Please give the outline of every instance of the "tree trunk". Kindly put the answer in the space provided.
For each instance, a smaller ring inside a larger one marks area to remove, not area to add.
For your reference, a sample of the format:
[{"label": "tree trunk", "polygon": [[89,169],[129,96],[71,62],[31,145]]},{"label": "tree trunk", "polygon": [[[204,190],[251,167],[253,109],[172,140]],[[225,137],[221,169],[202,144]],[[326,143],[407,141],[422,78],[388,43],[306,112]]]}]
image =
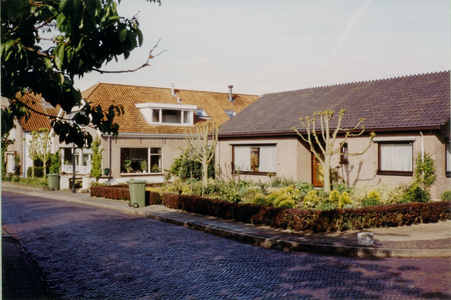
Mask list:
[{"label": "tree trunk", "polygon": [[326,153],[324,160],[323,167],[324,187],[323,187],[325,192],[330,193],[330,155],[329,157]]},{"label": "tree trunk", "polygon": [[202,162],[202,196],[204,196],[204,192],[206,187],[207,187],[208,183],[208,166],[207,161],[205,156]]},{"label": "tree trunk", "polygon": [[32,166],[32,177],[34,180],[35,177],[35,172],[34,171],[35,163],[33,159]]}]

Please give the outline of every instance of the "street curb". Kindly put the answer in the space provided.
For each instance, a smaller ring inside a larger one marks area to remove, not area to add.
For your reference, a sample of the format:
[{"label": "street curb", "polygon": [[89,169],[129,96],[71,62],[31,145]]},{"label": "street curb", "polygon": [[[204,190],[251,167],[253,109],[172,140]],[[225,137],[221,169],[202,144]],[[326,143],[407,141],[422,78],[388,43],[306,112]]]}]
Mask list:
[{"label": "street curb", "polygon": [[270,238],[242,233],[223,228],[194,221],[182,221],[146,212],[139,211],[134,208],[122,207],[112,207],[104,204],[85,201],[83,200],[71,200],[71,202],[75,202],[103,208],[113,209],[127,213],[145,217],[204,232],[230,239],[266,248],[284,251],[291,251],[346,256],[364,258],[377,258],[400,257],[408,258],[423,257],[451,257],[451,249],[396,249],[346,246],[310,243],[306,242],[297,242]]},{"label": "street curb", "polygon": [[[195,221],[182,221],[175,219],[166,217],[153,213],[142,211],[138,209],[129,207],[117,207],[106,204],[77,199],[67,199],[68,196],[60,194],[58,198],[50,197],[54,195],[47,195],[52,199],[76,203],[115,210],[177,225],[234,240],[266,248],[283,251],[292,251],[313,253],[346,256],[364,258],[377,258],[400,257],[408,258],[429,257],[451,257],[451,249],[396,249],[384,248],[362,247],[322,244],[303,242],[298,242],[280,239],[270,238],[231,230]],[[110,200],[114,202],[119,200]]]}]

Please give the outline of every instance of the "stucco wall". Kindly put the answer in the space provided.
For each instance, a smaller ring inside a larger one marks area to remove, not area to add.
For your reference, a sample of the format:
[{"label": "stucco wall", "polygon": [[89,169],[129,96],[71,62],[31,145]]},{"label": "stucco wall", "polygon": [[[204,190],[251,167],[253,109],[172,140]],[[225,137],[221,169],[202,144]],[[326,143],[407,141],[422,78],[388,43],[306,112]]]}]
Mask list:
[{"label": "stucco wall", "polygon": [[[221,177],[224,179],[229,180],[233,179],[232,168],[233,146],[236,145],[253,145],[276,144],[277,150],[277,165],[276,176],[297,181],[306,181],[311,179],[311,165],[310,154],[306,147],[300,143],[297,139],[289,138],[270,138],[266,139],[262,138],[244,139],[224,139],[219,141],[216,154],[216,163],[221,167]],[[257,182],[269,182],[270,178],[265,174],[253,175],[255,174],[243,174],[245,173],[239,175],[241,179]]]},{"label": "stucco wall", "polygon": [[[163,182],[164,178],[163,172],[171,167],[175,159],[179,158],[182,152],[181,148],[185,150],[188,144],[185,139],[155,138],[126,138],[128,137],[111,138],[111,152],[109,152],[108,141],[108,137],[103,137],[101,146],[104,150],[102,164],[102,169],[106,168],[110,168],[113,179],[109,180],[111,184],[115,184],[125,182],[131,178],[148,181],[149,182]],[[121,148],[139,148],[141,147],[145,148],[150,147],[162,147],[162,173],[151,174],[145,173],[137,173],[121,174],[120,156]],[[109,164],[109,155],[111,155],[111,164]]]},{"label": "stucco wall", "polygon": [[[218,147],[217,156],[224,179],[232,179],[231,166],[233,145],[244,144],[254,144],[277,143],[277,176],[298,181],[312,183],[312,156],[306,143],[300,141],[296,138],[291,138],[259,138],[237,139],[221,139]],[[407,185],[413,182],[413,176],[378,175],[378,142],[374,142],[366,152],[359,156],[349,156],[348,164],[340,164],[340,155],[334,155],[331,160],[331,168],[336,168],[342,178],[348,186],[371,185]],[[414,157],[423,150],[431,155],[435,161],[437,178],[436,184],[431,187],[431,199],[439,199],[443,191],[451,188],[451,178],[446,177],[445,151],[446,151],[445,137],[449,137],[449,127],[441,132],[423,132],[423,139],[420,132],[410,133],[392,133],[378,134],[376,140],[380,142],[385,141],[408,140],[412,142]],[[369,136],[348,138],[348,153],[361,153],[367,148],[369,141]],[[247,180],[269,182],[268,176],[262,175],[247,175],[241,174],[240,177]],[[336,142],[336,148],[343,139],[338,138]]]}]

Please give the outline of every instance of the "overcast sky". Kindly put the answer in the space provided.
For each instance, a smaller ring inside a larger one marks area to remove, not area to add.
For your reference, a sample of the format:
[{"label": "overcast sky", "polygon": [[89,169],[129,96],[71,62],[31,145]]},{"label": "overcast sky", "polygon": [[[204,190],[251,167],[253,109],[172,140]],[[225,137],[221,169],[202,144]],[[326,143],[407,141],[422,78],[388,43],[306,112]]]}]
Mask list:
[{"label": "overcast sky", "polygon": [[450,0],[229,0],[162,0],[162,6],[142,0],[123,0],[119,7],[120,14],[131,17],[139,11],[139,20],[144,36],[144,45],[132,52],[128,60],[110,63],[104,69],[116,70],[136,68],[145,62],[150,49],[161,39],[155,53],[167,50],[151,62],[152,66],[133,73],[109,75],[89,74],[77,81],[76,86],[83,91],[99,82],[117,83],[169,88],[172,82],[176,88],[194,90],[228,92],[227,85],[234,85],[234,93],[261,94],[337,84],[449,70],[450,66]]}]

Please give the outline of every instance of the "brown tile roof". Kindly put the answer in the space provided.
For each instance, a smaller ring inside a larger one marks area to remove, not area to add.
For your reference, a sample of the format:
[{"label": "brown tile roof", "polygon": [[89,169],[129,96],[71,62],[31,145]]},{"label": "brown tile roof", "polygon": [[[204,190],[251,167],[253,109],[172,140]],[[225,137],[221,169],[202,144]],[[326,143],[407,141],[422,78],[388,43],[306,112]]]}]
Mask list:
[{"label": "brown tile roof", "polygon": [[47,102],[39,95],[29,93],[22,96],[19,100],[32,109],[30,116],[27,121],[24,117],[20,121],[24,131],[39,131],[43,128],[51,129],[50,120],[48,116],[55,116],[58,114],[59,108],[55,108]]},{"label": "brown tile roof", "polygon": [[342,127],[353,127],[359,118],[366,118],[364,124],[367,130],[407,130],[414,127],[419,128],[435,127],[444,125],[450,120],[450,71],[416,75],[394,78],[305,89],[264,95],[258,100],[248,107],[235,117],[221,126],[220,135],[225,136],[235,135],[288,134],[293,133],[292,127],[303,129],[299,117],[312,116],[316,111],[332,110],[337,114],[341,109],[345,109],[346,113],[343,120]]},{"label": "brown tile roof", "polygon": [[[120,104],[124,106],[125,114],[115,118],[116,122],[120,125],[119,132],[126,133],[173,133],[175,134],[184,133],[192,127],[178,126],[156,125],[150,125],[135,105],[139,103],[154,103],[177,104],[177,96],[181,99],[181,104],[190,105],[197,105],[198,108],[204,109],[211,118],[211,120],[221,124],[230,119],[224,110],[233,110],[238,113],[260,97],[256,95],[233,94],[234,102],[228,102],[229,93],[223,93],[196,91],[175,89],[176,96],[171,96],[171,88],[162,88],[113,84],[99,83],[82,93],[83,98],[94,104],[100,104],[105,109],[112,104]],[[196,122],[203,121],[195,118]]]}]

